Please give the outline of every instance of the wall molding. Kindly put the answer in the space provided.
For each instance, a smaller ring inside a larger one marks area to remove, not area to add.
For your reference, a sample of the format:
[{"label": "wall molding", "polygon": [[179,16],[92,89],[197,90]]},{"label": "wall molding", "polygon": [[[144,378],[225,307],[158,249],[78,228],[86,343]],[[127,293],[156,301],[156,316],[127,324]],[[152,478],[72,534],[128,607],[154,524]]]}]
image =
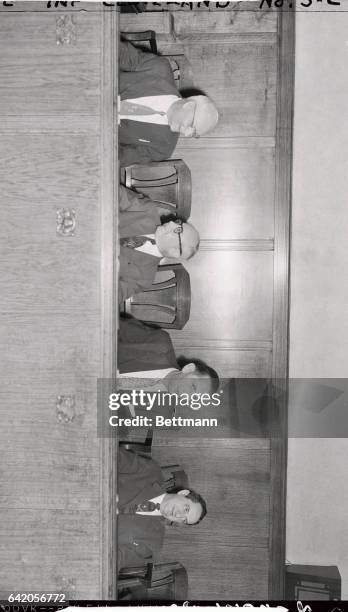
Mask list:
[{"label": "wall molding", "polygon": [[226,240],[218,239],[202,239],[200,242],[200,251],[262,251],[274,251],[274,239],[256,239],[252,240],[242,239],[230,239]]},{"label": "wall molding", "polygon": [[278,60],[275,176],[275,235],[274,272],[273,344],[272,378],[283,393],[279,400],[280,430],[279,437],[271,440],[270,470],[271,474],[270,501],[270,524],[269,599],[284,600],[285,589],[286,519],[287,438],[288,386],[289,307],[290,259],[290,230],[292,167],[292,141],[294,94],[295,36],[295,9],[278,12],[278,33],[279,41]]},{"label": "wall molding", "polygon": [[186,34],[178,34],[174,32],[173,34],[175,43],[180,43],[201,44],[202,42],[210,44],[227,44],[231,45],[238,44],[262,45],[275,44],[277,43],[277,34],[274,32],[237,33],[230,32],[218,33],[214,32],[214,33],[199,32],[185,35]]},{"label": "wall molding", "polygon": [[187,332],[184,338],[180,337],[176,338],[174,330],[171,330],[170,334],[177,348],[203,349],[209,351],[209,350],[228,351],[263,351],[272,352],[272,341],[248,340],[220,339],[203,338],[193,333]]},{"label": "wall molding", "polygon": [[267,148],[275,148],[275,137],[231,137],[211,138],[207,136],[196,139],[192,138],[179,138],[179,140],[175,152],[175,158],[177,158],[177,151],[181,149],[214,149],[232,149],[239,148],[244,149]]},{"label": "wall molding", "polygon": [[[101,259],[101,288],[100,292],[101,308],[101,353],[100,378],[113,379],[116,374],[117,291],[118,254],[117,250],[118,220],[117,196],[118,192],[118,163],[117,142],[118,134],[115,103],[117,90],[118,15],[115,7],[112,11],[103,12],[101,23],[101,114],[100,125],[101,135],[100,158],[100,198],[101,206],[100,215]],[[116,498],[117,490],[117,440],[112,438],[100,438],[99,468],[100,488],[100,568],[99,581],[100,599],[114,601],[117,597],[117,551],[115,547],[117,536]]]}]

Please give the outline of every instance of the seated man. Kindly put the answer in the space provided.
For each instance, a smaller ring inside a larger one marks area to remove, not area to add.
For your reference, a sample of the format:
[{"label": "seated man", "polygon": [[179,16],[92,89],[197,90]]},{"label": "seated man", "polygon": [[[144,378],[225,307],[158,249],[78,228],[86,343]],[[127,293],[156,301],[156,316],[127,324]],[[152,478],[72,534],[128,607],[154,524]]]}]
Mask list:
[{"label": "seated man", "polygon": [[190,259],[199,248],[199,234],[192,225],[178,219],[161,224],[158,208],[151,200],[120,185],[120,205],[119,224],[120,246],[119,293],[119,303],[121,304],[130,296],[150,288],[156,276],[158,265],[164,257],[173,258],[179,261]]},{"label": "seated man", "polygon": [[164,486],[164,478],[159,466],[152,458],[119,448],[118,460],[118,570],[125,567],[140,566],[152,561],[153,556],[161,550],[165,532],[165,520],[182,525],[191,525],[196,524],[202,520],[206,514],[206,504],[202,497],[190,489],[181,490],[176,493],[167,492]]},{"label": "seated man", "polygon": [[176,146],[179,135],[187,137],[199,137],[214,129],[218,121],[218,112],[214,104],[207,96],[201,95],[193,96],[183,99],[176,87],[171,67],[167,59],[141,50],[126,42],[121,41],[119,51],[120,76],[119,81],[121,103],[120,107],[119,148],[120,166],[126,166],[131,164],[165,160],[170,158]]},{"label": "seated man", "polygon": [[[117,357],[118,361],[119,378],[146,379],[156,379],[156,389],[160,378],[164,390],[170,393],[212,393],[217,391],[219,387],[219,378],[217,373],[202,361],[198,359],[192,359],[188,360],[181,358],[177,360],[169,334],[165,330],[147,325],[136,319],[120,317],[119,324]],[[144,386],[144,379],[141,384]]]}]

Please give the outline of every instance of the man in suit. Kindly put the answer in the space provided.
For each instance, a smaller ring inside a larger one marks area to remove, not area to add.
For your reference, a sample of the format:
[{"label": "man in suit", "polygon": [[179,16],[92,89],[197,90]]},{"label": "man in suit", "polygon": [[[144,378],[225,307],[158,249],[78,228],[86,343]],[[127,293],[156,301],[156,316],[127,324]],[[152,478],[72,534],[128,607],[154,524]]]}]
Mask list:
[{"label": "man in suit", "polygon": [[192,525],[201,521],[206,513],[206,505],[202,497],[190,489],[181,490],[176,493],[168,493],[164,485],[164,477],[158,464],[150,457],[126,450],[121,447],[118,452],[118,568],[144,565],[152,559],[162,548],[165,531],[165,520],[182,525]]},{"label": "man in suit", "polygon": [[197,252],[199,244],[199,234],[191,224],[184,222],[179,219],[162,224],[157,206],[150,199],[120,185],[120,194],[119,235],[120,236],[119,303],[121,304],[130,296],[150,288],[155,278],[158,266],[163,258],[166,257],[180,261],[189,259]]},{"label": "man in suit", "polygon": [[173,346],[169,335],[165,330],[147,325],[136,319],[120,317],[119,324],[117,357],[118,361],[119,378],[146,379],[156,379],[156,384],[160,380],[166,391],[170,393],[185,393],[189,394],[196,393],[214,393],[219,387],[219,378],[217,373],[200,359],[194,359],[176,358]]},{"label": "man in suit", "polygon": [[199,137],[214,129],[218,121],[218,112],[214,104],[207,96],[201,95],[193,96],[183,99],[176,87],[171,67],[167,59],[141,50],[121,40],[119,54],[120,77],[119,81],[120,93],[119,155],[121,167],[136,163],[145,163],[164,160],[170,158],[176,146],[179,135],[186,137]]}]

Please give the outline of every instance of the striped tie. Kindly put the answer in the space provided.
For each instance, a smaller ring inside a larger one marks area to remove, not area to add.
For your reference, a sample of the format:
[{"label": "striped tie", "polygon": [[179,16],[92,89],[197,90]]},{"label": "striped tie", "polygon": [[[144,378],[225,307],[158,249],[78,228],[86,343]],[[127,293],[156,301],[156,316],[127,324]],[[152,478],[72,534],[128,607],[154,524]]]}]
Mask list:
[{"label": "striped tie", "polygon": [[139,116],[144,115],[144,116],[149,115],[158,114],[163,116],[167,114],[162,111],[158,111],[148,106],[135,103],[131,102],[127,100],[122,100],[120,106],[120,115],[130,116],[135,115]]}]

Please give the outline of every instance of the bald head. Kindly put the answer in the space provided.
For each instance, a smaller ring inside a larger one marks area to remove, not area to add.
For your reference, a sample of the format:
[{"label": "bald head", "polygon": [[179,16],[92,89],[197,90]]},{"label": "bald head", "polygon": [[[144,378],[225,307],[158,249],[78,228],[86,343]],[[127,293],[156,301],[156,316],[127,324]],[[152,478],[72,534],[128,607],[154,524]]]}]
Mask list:
[{"label": "bald head", "polygon": [[197,137],[202,136],[214,129],[218,122],[219,117],[217,108],[211,99],[203,95],[195,95],[184,99],[180,99],[174,102],[167,112],[168,120],[171,131],[178,132],[185,137]]},{"label": "bald head", "polygon": [[186,260],[191,258],[198,250],[200,237],[194,226],[189,223],[177,220],[167,222],[156,228],[155,236],[156,244],[159,250],[164,257],[173,258],[181,260]]}]

